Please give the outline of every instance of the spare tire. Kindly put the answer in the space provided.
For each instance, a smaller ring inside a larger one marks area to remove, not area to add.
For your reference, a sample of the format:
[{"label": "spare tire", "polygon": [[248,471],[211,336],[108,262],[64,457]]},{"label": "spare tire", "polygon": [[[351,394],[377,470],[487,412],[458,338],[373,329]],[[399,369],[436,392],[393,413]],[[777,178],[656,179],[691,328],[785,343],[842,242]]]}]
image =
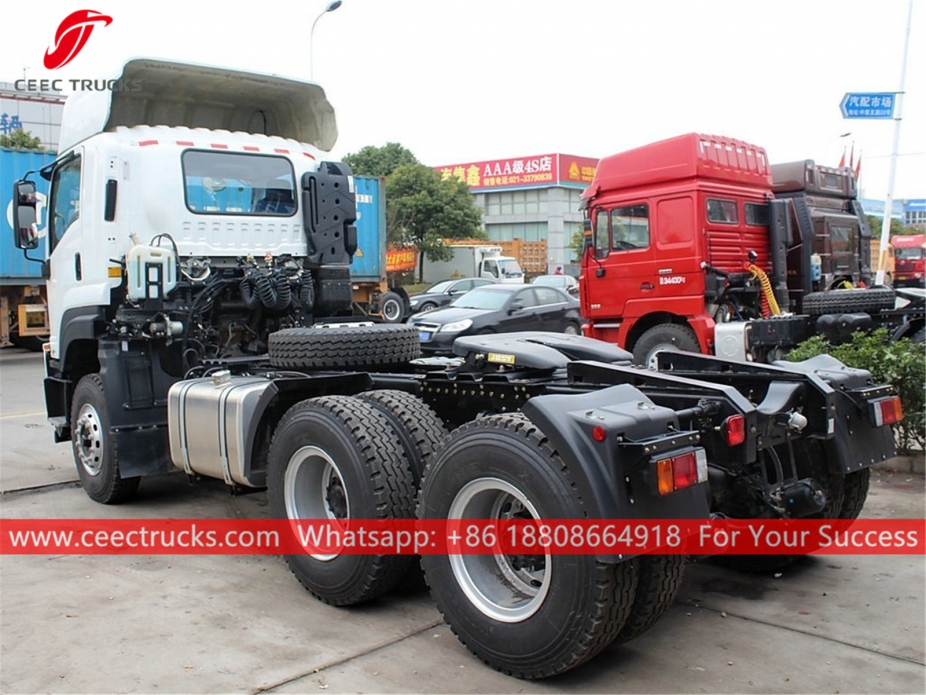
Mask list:
[{"label": "spare tire", "polygon": [[859,312],[864,313],[871,313],[895,308],[895,294],[893,289],[884,287],[832,290],[831,291],[810,293],[804,297],[802,305],[804,313],[813,316]]},{"label": "spare tire", "polygon": [[412,326],[380,324],[371,326],[341,327],[328,327],[320,326],[284,329],[271,334],[268,341],[268,353],[271,366],[289,369],[309,368],[313,369],[354,368],[393,365],[407,362],[420,356],[420,340],[418,330]]}]

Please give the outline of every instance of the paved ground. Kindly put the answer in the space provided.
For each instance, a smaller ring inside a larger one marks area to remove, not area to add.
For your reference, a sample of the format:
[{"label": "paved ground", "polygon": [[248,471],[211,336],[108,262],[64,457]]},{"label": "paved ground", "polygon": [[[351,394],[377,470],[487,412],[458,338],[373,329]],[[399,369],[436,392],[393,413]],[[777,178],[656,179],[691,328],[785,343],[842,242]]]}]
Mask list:
[{"label": "paved ground", "polygon": [[[344,610],[325,606],[304,592],[279,558],[270,556],[0,556],[0,693],[146,692],[161,693],[271,692],[588,693],[806,693],[926,693],[926,560],[922,557],[843,556],[808,558],[777,576],[747,576],[706,563],[691,565],[677,603],[651,631],[629,644],[611,648],[589,664],[565,676],[534,684],[500,675],[469,655],[441,620],[422,585],[412,586],[372,605]],[[190,487],[180,475],[145,482],[133,504],[107,508],[91,502],[78,487],[68,445],[53,445],[43,414],[40,357],[15,350],[3,350],[0,361],[0,518],[261,517],[267,507],[264,493],[231,498],[217,482]],[[873,517],[924,518],[924,477],[876,472],[865,515]]]}]

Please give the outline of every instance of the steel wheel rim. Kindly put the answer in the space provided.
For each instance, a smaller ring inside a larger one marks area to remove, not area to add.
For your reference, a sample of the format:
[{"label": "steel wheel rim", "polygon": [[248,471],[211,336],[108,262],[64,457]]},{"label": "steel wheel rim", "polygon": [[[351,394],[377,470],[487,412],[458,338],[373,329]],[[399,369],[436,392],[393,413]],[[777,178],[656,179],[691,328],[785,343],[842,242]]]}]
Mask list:
[{"label": "steel wheel rim", "polygon": [[[287,517],[292,520],[311,519],[325,519],[333,521],[350,518],[350,503],[343,477],[337,465],[328,453],[316,446],[305,446],[293,453],[287,465],[284,480],[284,500]],[[308,554],[317,560],[328,561],[338,557],[339,553],[327,554],[313,554]]]},{"label": "steel wheel rim", "polygon": [[[518,556],[504,555],[499,548],[491,554],[451,554],[449,560],[455,580],[469,600],[481,613],[499,622],[515,623],[527,620],[539,610],[548,594],[551,582],[551,554],[548,548],[543,551],[542,568],[519,566]],[[448,513],[448,519],[474,519],[497,521],[512,519],[533,519],[539,521],[541,517],[526,495],[508,482],[495,478],[481,478],[468,483],[456,494]],[[461,524],[461,530],[465,535],[465,524]]]},{"label": "steel wheel rim", "polygon": [[580,335],[580,329],[573,324],[567,324],[566,328],[564,332],[568,335]]},{"label": "steel wheel rim", "polygon": [[646,362],[647,369],[657,370],[658,366],[657,357],[658,353],[663,351],[674,352],[679,352],[682,350],[670,343],[657,346],[651,350]]},{"label": "steel wheel rim", "polygon": [[399,302],[394,300],[390,300],[385,302],[382,309],[382,315],[387,321],[392,322],[399,320],[401,317],[401,306]]},{"label": "steel wheel rim", "polygon": [[98,412],[92,404],[87,403],[82,405],[79,411],[75,428],[77,454],[82,467],[87,474],[95,477],[101,473],[103,457],[105,453],[102,424]]}]

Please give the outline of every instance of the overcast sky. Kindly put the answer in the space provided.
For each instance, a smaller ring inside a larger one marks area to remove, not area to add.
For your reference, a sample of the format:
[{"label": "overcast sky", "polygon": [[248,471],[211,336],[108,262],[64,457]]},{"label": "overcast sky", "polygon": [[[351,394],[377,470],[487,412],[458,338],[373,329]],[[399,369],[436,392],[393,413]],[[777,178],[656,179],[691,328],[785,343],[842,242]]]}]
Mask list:
[{"label": "overcast sky", "polygon": [[[893,121],[843,120],[838,107],[845,92],[895,91],[899,88],[908,0],[344,0],[341,8],[320,18],[314,34],[314,79],[324,86],[338,114],[340,138],[332,154],[342,156],[366,146],[399,141],[427,165],[439,165],[558,152],[599,157],[691,131],[726,135],[766,147],[772,163],[807,158],[836,166],[845,145],[863,153],[861,185],[866,197],[885,198],[894,130]],[[305,78],[310,77],[310,28],[328,0],[277,0],[244,4],[195,0],[142,2],[44,0],[40,3],[4,3],[4,34],[0,46],[0,81],[29,78],[89,78],[112,74],[130,57],[160,57]],[[926,198],[926,0],[915,0],[894,198]],[[113,23],[95,31],[79,56],[61,70],[47,71],[41,63],[62,18],[85,7],[111,15]]]}]

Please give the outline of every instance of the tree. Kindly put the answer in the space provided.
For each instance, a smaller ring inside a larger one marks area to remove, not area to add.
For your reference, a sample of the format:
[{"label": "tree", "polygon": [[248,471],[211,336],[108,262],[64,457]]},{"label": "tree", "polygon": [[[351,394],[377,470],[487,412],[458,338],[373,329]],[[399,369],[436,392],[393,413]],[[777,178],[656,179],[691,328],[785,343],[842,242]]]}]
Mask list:
[{"label": "tree", "polygon": [[0,147],[24,150],[29,150],[44,151],[44,148],[39,137],[34,136],[22,129],[16,129],[7,134],[0,134]]},{"label": "tree", "polygon": [[419,250],[419,281],[423,275],[423,265],[425,256],[433,260],[449,260],[452,256],[452,249],[443,239],[487,238],[481,227],[481,210],[477,208],[466,184],[455,178],[441,179],[440,174],[429,167],[419,164],[405,164],[396,168],[386,179],[387,221],[388,241],[396,246],[413,245]]},{"label": "tree", "polygon": [[[890,236],[917,234],[921,232],[912,227],[905,227],[901,221],[893,217],[890,219]],[[882,224],[882,218],[871,215],[866,215],[874,239],[880,239]]]},{"label": "tree", "polygon": [[366,146],[356,153],[346,155],[343,159],[351,168],[354,175],[381,177],[387,177],[398,167],[411,164],[419,164],[418,160],[410,150],[397,143],[387,143],[384,147]]},{"label": "tree", "polygon": [[577,262],[581,260],[584,252],[585,237],[583,229],[581,226],[575,231],[574,231],[570,239],[569,248],[572,254],[572,262]]}]

